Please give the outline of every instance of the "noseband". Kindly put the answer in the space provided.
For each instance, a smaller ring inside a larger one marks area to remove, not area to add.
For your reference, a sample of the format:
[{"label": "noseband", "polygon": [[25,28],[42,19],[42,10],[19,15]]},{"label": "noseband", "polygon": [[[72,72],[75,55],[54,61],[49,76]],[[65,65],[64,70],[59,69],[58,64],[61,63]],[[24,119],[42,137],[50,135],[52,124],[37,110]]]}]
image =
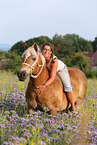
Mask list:
[{"label": "noseband", "polygon": [[[43,69],[44,64],[40,65],[38,64],[39,54],[39,50],[38,53],[37,57],[35,61],[32,65],[30,65],[27,63],[23,62],[22,64],[29,66],[31,69],[31,77],[33,78],[37,78],[39,76]],[[33,75],[32,72],[33,69],[34,71],[34,67],[33,67],[37,62],[37,73],[40,66],[41,68],[38,74],[37,75]]]}]

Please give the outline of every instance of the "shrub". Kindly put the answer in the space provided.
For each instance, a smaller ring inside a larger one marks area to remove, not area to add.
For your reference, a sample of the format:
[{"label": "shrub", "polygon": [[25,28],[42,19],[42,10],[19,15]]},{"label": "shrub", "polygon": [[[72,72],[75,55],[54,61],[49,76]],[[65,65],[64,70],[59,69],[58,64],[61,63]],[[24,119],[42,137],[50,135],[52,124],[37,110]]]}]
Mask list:
[{"label": "shrub", "polygon": [[88,70],[90,69],[83,71],[85,74],[87,78],[97,78],[97,70]]}]

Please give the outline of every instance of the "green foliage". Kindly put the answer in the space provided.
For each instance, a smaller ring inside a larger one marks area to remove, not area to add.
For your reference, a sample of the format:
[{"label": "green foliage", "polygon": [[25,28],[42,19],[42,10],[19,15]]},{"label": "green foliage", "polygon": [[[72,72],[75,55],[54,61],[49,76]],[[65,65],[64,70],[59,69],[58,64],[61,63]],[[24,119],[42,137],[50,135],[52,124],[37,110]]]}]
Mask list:
[{"label": "green foliage", "polygon": [[[32,39],[30,39],[27,41],[26,42],[27,43],[29,47],[33,45],[33,43],[37,43],[41,48],[41,46],[43,43],[48,41],[54,44],[55,48],[55,54],[60,58],[68,55],[69,56],[73,54],[75,52],[84,51],[93,52],[93,48],[91,42],[84,39],[75,34],[68,34],[63,36],[61,35],[55,34],[51,40],[49,37],[45,36],[36,37]],[[24,42],[22,41],[20,41],[13,45],[9,52],[11,52],[16,51],[17,53],[17,54],[21,55],[23,53],[24,49]]]},{"label": "green foliage", "polygon": [[91,59],[88,59],[88,57],[82,54],[84,53],[81,52],[77,52],[79,53],[74,53],[74,57],[72,57],[72,63],[71,61],[72,66],[74,66],[82,70],[85,70],[90,68],[91,66],[90,67],[90,62],[93,63],[89,60]]},{"label": "green foliage", "polygon": [[3,63],[4,68],[6,71],[10,71],[9,70],[16,74],[19,70],[22,62],[20,55],[19,55],[15,52],[8,52],[10,53],[5,53],[5,58],[6,58]]},{"label": "green foliage", "polygon": [[5,55],[6,55],[7,52],[5,51],[0,50],[0,62],[2,59],[6,59]]},{"label": "green foliage", "polygon": [[85,74],[87,78],[92,78],[90,79],[94,78],[97,78],[97,70],[94,70],[88,69],[83,71]]},{"label": "green foliage", "polygon": [[[81,51],[82,52],[84,51],[91,52],[95,51],[97,43],[97,39],[96,37],[94,42],[92,42],[88,41],[82,38],[75,34],[67,34],[63,36],[61,35],[55,34],[51,40],[49,37],[45,36],[36,37],[32,39],[27,40],[26,42],[30,48],[34,43],[37,43],[41,49],[42,44],[47,41],[53,43],[55,47],[54,54],[66,64],[67,66],[72,67],[72,66],[75,67],[82,69],[80,70],[85,70],[89,68],[90,68],[90,62],[86,56],[82,55]],[[24,51],[24,42],[22,41],[20,41],[18,42],[12,46],[12,48],[7,52],[0,51],[0,58],[1,62],[0,65],[4,64],[3,65],[3,67],[0,66],[1,69],[10,70],[15,73],[17,72],[21,64],[21,56]]]},{"label": "green foliage", "polygon": [[[52,40],[53,45],[54,43],[55,49],[55,55],[57,55],[60,59],[64,60],[64,57],[68,56],[69,57],[73,57],[71,56],[75,53],[74,52],[84,51],[93,52],[93,48],[91,42],[86,40],[85,40],[77,35],[75,34],[68,34],[64,36],[56,34],[55,35]],[[70,62],[71,61],[67,60],[68,61]]]},{"label": "green foliage", "polygon": [[15,52],[20,55],[23,53],[24,49],[24,43],[25,42],[22,41],[18,42],[12,46],[12,48],[8,51],[11,52]]},{"label": "green foliage", "polygon": [[92,43],[94,53],[97,49],[97,36],[93,42]]},{"label": "green foliage", "polygon": [[[41,36],[36,38],[30,39],[27,41],[26,42],[27,43],[29,47],[33,45],[35,43],[37,43],[40,47],[44,42],[48,41],[51,42],[51,39],[46,36]],[[13,52],[14,51],[19,55],[21,56],[24,51],[24,42],[23,41],[19,41],[21,42],[18,42],[12,46],[12,47],[9,51],[9,52]]]},{"label": "green foliage", "polygon": [[69,67],[75,67],[81,69],[81,70],[85,70],[91,68],[90,61],[91,63],[93,62],[89,59],[88,58],[87,56],[83,55],[83,53],[82,52],[79,52],[75,53],[71,56],[67,56],[63,58],[60,59]]}]

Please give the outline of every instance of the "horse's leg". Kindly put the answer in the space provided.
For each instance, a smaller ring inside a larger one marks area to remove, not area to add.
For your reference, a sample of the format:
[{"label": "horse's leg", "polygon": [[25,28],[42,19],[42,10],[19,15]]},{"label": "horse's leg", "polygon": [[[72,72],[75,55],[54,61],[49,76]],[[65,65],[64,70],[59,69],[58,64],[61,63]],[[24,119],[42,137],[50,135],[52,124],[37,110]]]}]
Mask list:
[{"label": "horse's leg", "polygon": [[27,109],[29,114],[33,114],[31,113],[35,112],[32,106],[31,106],[31,102],[29,103],[28,101],[27,104]]},{"label": "horse's leg", "polygon": [[78,107],[78,110],[81,106],[86,95],[86,93],[87,87],[85,86],[83,86],[83,88],[80,94],[75,103],[77,105],[75,105],[77,109]]},{"label": "horse's leg", "polygon": [[54,116],[57,114],[57,111],[55,107],[52,107],[54,108],[50,110],[50,114]]},{"label": "horse's leg", "polygon": [[29,109],[28,112],[30,114],[32,114],[34,111],[35,110]]},{"label": "horse's leg", "polygon": [[32,109],[32,108],[30,104],[29,103],[28,101],[27,106],[27,110],[29,114],[31,114],[35,111],[33,110]]}]

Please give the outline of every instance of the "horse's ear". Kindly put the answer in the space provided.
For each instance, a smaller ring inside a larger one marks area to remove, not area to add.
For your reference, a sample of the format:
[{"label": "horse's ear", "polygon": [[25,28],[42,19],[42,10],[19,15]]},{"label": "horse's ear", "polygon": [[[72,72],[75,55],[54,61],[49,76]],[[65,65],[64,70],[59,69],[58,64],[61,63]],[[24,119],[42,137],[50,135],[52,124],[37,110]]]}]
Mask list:
[{"label": "horse's ear", "polygon": [[24,48],[25,50],[29,47],[26,42],[24,44]]},{"label": "horse's ear", "polygon": [[36,51],[37,52],[38,51],[38,47],[36,43],[34,43],[34,48]]}]

